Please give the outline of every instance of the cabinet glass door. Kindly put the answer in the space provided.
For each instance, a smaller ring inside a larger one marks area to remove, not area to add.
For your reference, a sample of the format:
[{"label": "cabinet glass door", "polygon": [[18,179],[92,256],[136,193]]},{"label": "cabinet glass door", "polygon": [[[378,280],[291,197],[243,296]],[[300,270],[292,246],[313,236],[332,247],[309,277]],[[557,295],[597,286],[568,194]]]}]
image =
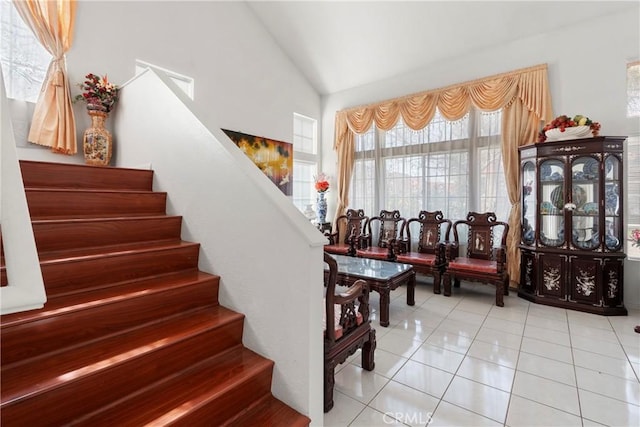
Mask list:
[{"label": "cabinet glass door", "polygon": [[605,173],[604,200],[605,218],[604,223],[605,227],[604,238],[605,247],[610,250],[616,250],[620,248],[622,243],[621,235],[622,231],[622,224],[620,218],[620,198],[619,200],[620,188],[621,164],[619,159],[615,156],[610,155],[605,157]]},{"label": "cabinet glass door", "polygon": [[598,224],[600,201],[600,195],[599,191],[600,185],[600,163],[598,159],[588,156],[582,156],[574,159],[571,166],[572,170],[572,189],[570,202],[572,205],[571,216],[572,214],[572,244],[579,249],[594,249],[600,247],[600,234],[598,228]]},{"label": "cabinet glass door", "polygon": [[529,161],[524,164],[522,171],[522,228],[522,239],[523,243],[529,245],[533,244],[535,240],[536,220],[536,204],[535,206],[537,192],[535,172],[535,164]]},{"label": "cabinet glass door", "polygon": [[560,246],[565,242],[564,229],[564,209],[565,201],[563,193],[565,182],[564,166],[561,160],[550,159],[541,162],[539,167],[540,183],[540,204],[539,208],[540,218],[540,240],[543,245],[555,247]]}]

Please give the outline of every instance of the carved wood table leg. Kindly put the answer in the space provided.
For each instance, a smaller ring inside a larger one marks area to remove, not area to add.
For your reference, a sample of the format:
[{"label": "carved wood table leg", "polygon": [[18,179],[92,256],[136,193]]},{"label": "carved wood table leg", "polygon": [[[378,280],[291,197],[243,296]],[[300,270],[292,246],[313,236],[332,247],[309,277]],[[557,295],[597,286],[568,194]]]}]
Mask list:
[{"label": "carved wood table leg", "polygon": [[407,284],[407,305],[412,306],[416,305],[415,304],[415,296],[416,276],[415,271],[412,271],[411,277],[410,278]]},{"label": "carved wood table leg", "polygon": [[387,286],[383,286],[379,288],[380,302],[380,325],[386,328],[389,324],[389,317],[390,295],[390,288]]}]

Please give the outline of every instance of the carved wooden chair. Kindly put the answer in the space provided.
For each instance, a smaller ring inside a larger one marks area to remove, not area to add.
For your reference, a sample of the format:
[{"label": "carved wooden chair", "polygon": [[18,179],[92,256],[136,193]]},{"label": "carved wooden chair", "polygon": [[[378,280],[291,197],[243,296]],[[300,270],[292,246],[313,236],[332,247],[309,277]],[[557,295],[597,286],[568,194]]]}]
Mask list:
[{"label": "carved wooden chair", "polygon": [[[452,223],[449,219],[445,219],[442,211],[420,211],[418,217],[407,220],[402,230],[398,243],[396,260],[401,263],[412,264],[416,272],[432,276],[434,280],[433,285],[433,291],[437,294],[441,294],[441,279],[446,267],[445,245],[448,241]],[[413,251],[412,233],[414,237],[417,231],[417,246]]]},{"label": "carved wooden chair", "polygon": [[[452,227],[453,231],[454,241],[446,246],[447,267],[444,274],[444,296],[451,296],[451,283],[453,279],[455,288],[460,286],[460,280],[476,281],[496,285],[496,306],[504,307],[503,295],[508,295],[509,279],[506,263],[506,241],[509,228],[508,223],[497,221],[495,213],[491,212],[481,213],[469,212],[466,219],[454,222]],[[461,256],[459,252],[460,244],[459,235],[465,227],[467,231],[467,245],[466,256]],[[501,231],[500,246],[494,247],[495,236]]]},{"label": "carved wooden chair", "polygon": [[[381,210],[379,215],[371,218],[367,221],[365,226],[366,234],[363,240],[363,248],[356,251],[357,256],[361,257],[392,261],[396,261],[396,255],[395,251],[396,243],[400,236],[400,233],[405,223],[405,219],[401,217],[398,210],[391,211]],[[373,240],[374,233],[377,237],[377,241]]]},{"label": "carved wooden chair", "polygon": [[376,345],[376,332],[371,327],[369,316],[369,287],[365,280],[358,280],[343,293],[336,294],[337,274],[338,267],[335,259],[329,254],[324,252],[324,260],[328,265],[329,269],[325,271],[325,285],[326,289],[325,298],[324,329],[324,412],[328,412],[333,406],[333,395],[335,367],[343,362],[358,349],[362,349],[361,354],[361,364],[364,369],[370,371],[375,367],[374,356]]},{"label": "carved wooden chair", "polygon": [[344,215],[339,216],[336,220],[335,226],[332,233],[325,233],[329,240],[329,244],[324,246],[324,251],[334,254],[356,256],[356,251],[364,246],[365,236],[365,225],[368,219],[363,210],[348,209]]}]

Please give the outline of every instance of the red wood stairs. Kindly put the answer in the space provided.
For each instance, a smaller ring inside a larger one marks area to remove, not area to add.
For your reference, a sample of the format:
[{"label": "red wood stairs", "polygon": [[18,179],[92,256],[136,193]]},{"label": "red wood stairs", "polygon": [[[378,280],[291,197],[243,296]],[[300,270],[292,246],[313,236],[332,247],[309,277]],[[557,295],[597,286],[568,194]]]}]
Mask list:
[{"label": "red wood stairs", "polygon": [[[273,362],[244,347],[242,341],[244,315],[218,305],[219,277],[198,270],[199,244],[180,240],[181,217],[165,215],[166,194],[152,191],[153,171],[22,161],[21,168],[48,300],[43,309],[1,316],[0,321],[1,358],[0,421],[3,427],[34,425],[141,426],[309,426],[310,420],[271,395]],[[4,286],[7,280],[3,261],[0,276]]]}]

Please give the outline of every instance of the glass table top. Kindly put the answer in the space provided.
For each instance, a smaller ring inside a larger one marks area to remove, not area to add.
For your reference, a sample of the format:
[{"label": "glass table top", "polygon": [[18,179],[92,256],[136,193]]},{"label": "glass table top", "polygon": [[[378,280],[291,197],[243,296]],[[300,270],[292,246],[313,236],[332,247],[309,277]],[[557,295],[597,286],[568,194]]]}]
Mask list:
[{"label": "glass table top", "polygon": [[[388,280],[411,269],[413,265],[394,262],[340,255],[330,254],[337,261],[339,274],[344,274],[379,280]],[[325,269],[329,268],[325,263]]]}]

